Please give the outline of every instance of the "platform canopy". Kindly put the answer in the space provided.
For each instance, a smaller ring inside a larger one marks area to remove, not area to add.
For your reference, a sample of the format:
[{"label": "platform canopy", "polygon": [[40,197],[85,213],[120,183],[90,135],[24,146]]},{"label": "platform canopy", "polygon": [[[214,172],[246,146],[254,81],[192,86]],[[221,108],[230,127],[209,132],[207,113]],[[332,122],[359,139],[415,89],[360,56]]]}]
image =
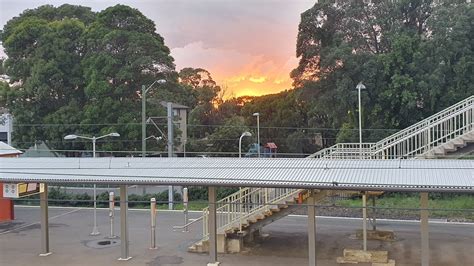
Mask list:
[{"label": "platform canopy", "polygon": [[258,187],[281,187],[348,190],[415,191],[461,192],[474,193],[474,160],[329,160],[302,158],[298,159],[270,158],[78,158],[0,158],[0,182],[23,182],[70,183],[137,184],[162,185],[237,187],[249,186]]}]

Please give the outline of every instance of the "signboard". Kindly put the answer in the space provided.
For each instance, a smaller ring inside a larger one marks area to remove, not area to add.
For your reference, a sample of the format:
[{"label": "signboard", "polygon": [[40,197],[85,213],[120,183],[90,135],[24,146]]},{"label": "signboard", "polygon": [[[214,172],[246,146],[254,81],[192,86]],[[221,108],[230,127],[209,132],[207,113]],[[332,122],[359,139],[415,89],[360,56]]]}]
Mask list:
[{"label": "signboard", "polygon": [[44,184],[42,183],[4,183],[3,186],[3,197],[8,198],[19,198],[33,195],[44,192]]}]

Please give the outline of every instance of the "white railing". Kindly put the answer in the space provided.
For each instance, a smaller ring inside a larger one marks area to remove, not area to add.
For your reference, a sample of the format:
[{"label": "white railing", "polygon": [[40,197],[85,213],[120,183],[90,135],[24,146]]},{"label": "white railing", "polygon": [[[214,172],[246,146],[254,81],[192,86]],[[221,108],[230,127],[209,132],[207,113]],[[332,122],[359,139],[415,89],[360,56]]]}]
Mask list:
[{"label": "white railing", "polygon": [[362,147],[357,143],[339,143],[331,147],[322,150],[308,157],[312,158],[345,159],[356,159],[360,158],[367,159],[389,159],[410,158],[427,153],[436,147],[465,134],[474,131],[474,95],[444,110],[421,121],[382,140],[376,143],[362,143]]},{"label": "white railing", "polygon": [[[284,203],[285,200],[297,195],[301,190],[297,189],[283,188],[248,188],[242,188],[238,191],[220,200],[216,204],[216,214],[217,232],[222,233],[233,228],[239,228],[242,232],[242,224],[247,223],[247,219],[248,219],[255,215],[264,215],[265,212],[270,210],[271,206]],[[208,229],[208,222],[209,208],[205,208],[203,211],[203,238],[206,240],[209,234]]]},{"label": "white railing", "polygon": [[367,159],[371,157],[372,148],[376,143],[362,143],[361,147],[359,143],[339,143],[324,149],[316,153],[309,156],[309,158],[316,158],[339,159],[361,159],[359,158]]}]

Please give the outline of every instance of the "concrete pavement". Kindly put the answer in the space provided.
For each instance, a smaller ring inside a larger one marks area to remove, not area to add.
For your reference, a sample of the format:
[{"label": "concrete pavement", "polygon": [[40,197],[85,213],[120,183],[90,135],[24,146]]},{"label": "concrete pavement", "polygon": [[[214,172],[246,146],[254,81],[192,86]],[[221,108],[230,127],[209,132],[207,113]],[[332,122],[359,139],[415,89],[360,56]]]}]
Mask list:
[{"label": "concrete pavement", "polygon": [[[183,224],[183,217],[181,212],[159,211],[157,217],[157,250],[148,250],[150,243],[149,211],[141,210],[129,210],[130,255],[134,258],[129,261],[116,261],[120,254],[120,246],[93,248],[88,245],[91,241],[105,238],[109,231],[108,209],[98,209],[98,223],[101,235],[93,236],[88,235],[92,229],[92,209],[70,208],[50,208],[50,246],[53,254],[47,257],[37,257],[40,251],[39,208],[16,206],[16,219],[13,223],[0,223],[0,265],[140,265],[159,266],[170,265],[206,265],[209,255],[188,253],[186,248],[201,237],[201,221],[191,226],[189,233],[173,232],[171,226]],[[307,265],[307,239],[306,216],[289,216],[264,228],[264,233],[269,233],[268,237],[259,240],[251,247],[241,254],[219,254],[219,260],[224,265]],[[457,224],[431,223],[430,228],[431,265],[468,265],[474,261],[474,224]],[[318,265],[337,265],[335,261],[337,256],[341,256],[343,248],[361,248],[361,241],[351,237],[361,224],[361,219],[321,218],[317,217],[317,251]],[[369,249],[383,249],[389,251],[389,257],[396,260],[397,265],[419,265],[420,243],[419,222],[378,221],[378,227],[395,231],[398,237],[394,242],[368,241]],[[119,235],[118,209],[116,212],[115,231]],[[189,217],[194,218],[199,216],[199,212],[192,212]]]}]

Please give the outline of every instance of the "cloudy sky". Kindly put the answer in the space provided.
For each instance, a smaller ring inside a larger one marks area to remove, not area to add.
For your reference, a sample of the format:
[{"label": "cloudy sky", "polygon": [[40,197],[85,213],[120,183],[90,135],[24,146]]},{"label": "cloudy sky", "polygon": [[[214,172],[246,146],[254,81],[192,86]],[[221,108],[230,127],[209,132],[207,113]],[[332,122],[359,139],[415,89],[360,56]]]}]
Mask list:
[{"label": "cloudy sky", "polygon": [[50,4],[58,6],[64,3],[75,4],[91,7],[95,12],[119,3],[128,5],[138,9],[145,15],[155,21],[158,31],[165,39],[165,43],[170,49],[178,70],[185,67],[200,67],[209,70],[216,81],[222,86],[227,87],[227,96],[258,95],[273,93],[292,87],[289,73],[297,64],[295,53],[297,30],[301,13],[310,8],[317,1],[313,0],[180,0],[137,0],[133,1],[91,0],[46,1],[42,0],[0,0],[0,24],[1,28],[11,18],[18,15],[25,9],[37,7],[44,4]]}]

